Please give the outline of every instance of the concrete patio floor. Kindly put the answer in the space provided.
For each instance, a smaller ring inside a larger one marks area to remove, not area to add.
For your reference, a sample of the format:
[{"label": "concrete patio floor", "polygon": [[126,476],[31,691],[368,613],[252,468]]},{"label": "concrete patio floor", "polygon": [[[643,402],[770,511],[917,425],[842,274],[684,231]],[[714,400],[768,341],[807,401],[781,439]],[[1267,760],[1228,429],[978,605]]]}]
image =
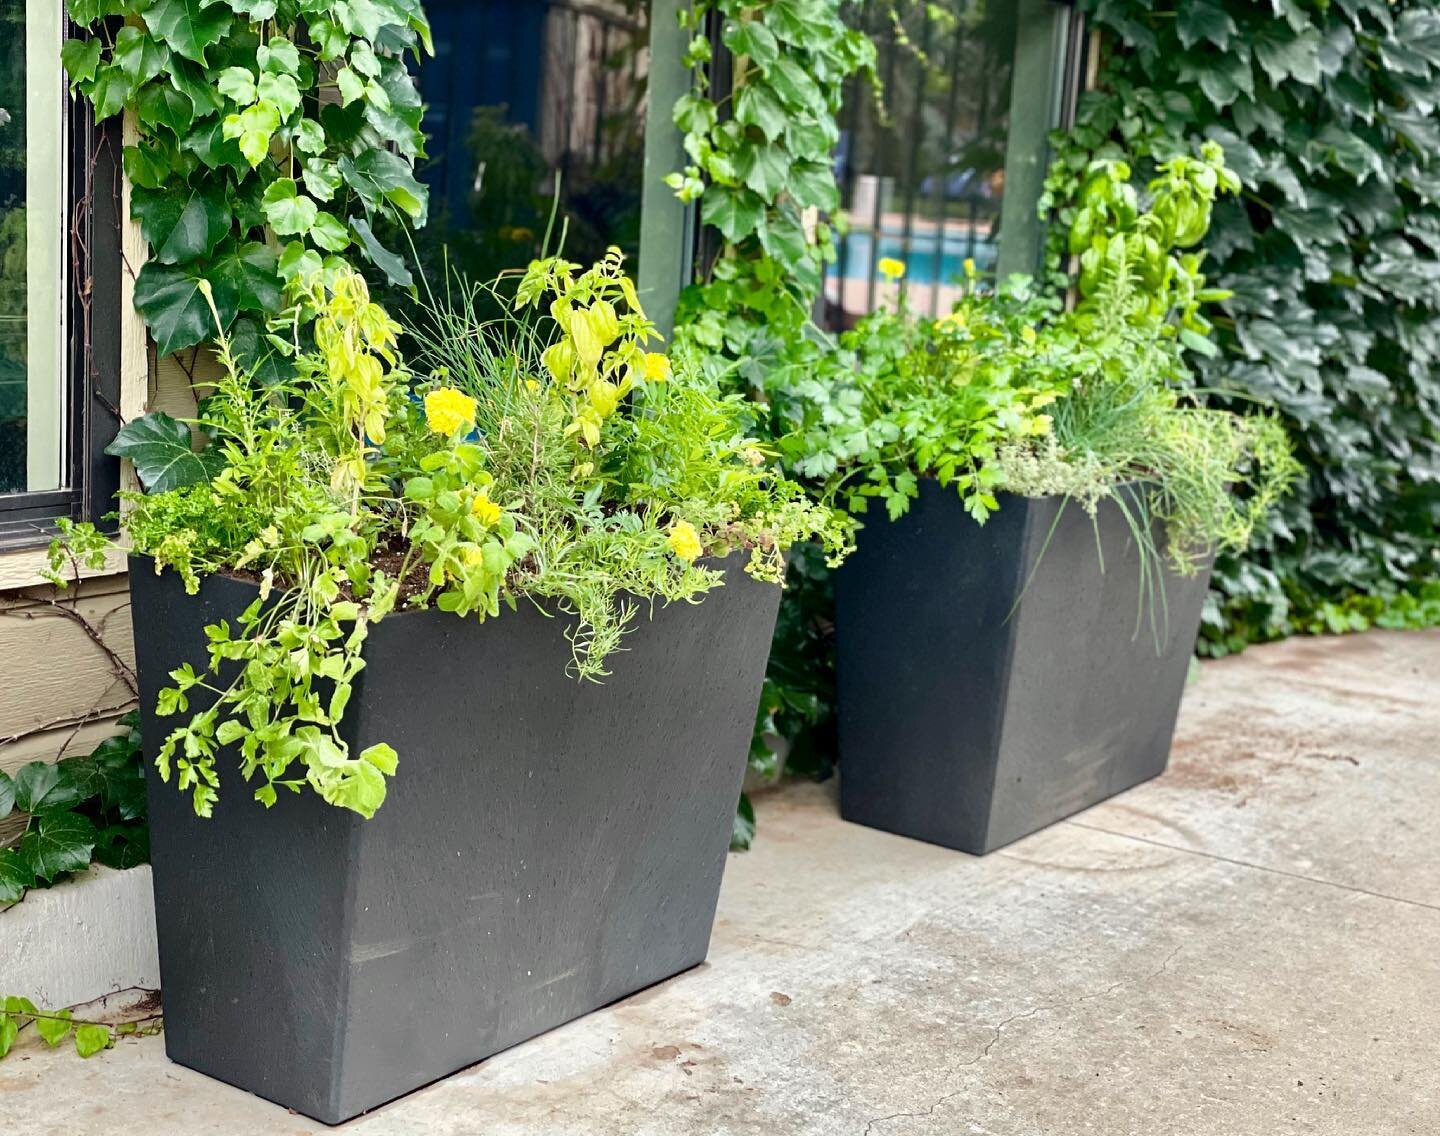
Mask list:
[{"label": "concrete patio floor", "polygon": [[[521,1046],[343,1127],[357,1136],[582,1136],[700,1134],[904,1136],[1289,1136],[1431,1136],[1440,1131],[1440,633],[1376,633],[1344,639],[1297,640],[1206,665],[1188,693],[1168,775],[981,860],[840,822],[831,786],[796,785],[762,799],[756,850],[730,858],[710,960],[700,968]],[[0,1065],[0,1132],[26,1136],[148,1133],[302,1136],[324,1127],[167,1062],[160,1039],[130,1040],[87,1062],[29,1039]]]}]

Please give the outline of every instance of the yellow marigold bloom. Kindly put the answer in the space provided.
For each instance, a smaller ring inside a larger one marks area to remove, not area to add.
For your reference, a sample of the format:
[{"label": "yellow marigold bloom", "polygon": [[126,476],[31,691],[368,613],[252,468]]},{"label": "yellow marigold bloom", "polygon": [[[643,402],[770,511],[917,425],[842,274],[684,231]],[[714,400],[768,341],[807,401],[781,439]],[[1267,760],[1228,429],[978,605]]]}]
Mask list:
[{"label": "yellow marigold bloom", "polygon": [[675,556],[686,561],[692,561],[700,556],[703,550],[697,531],[689,521],[680,520],[674,523],[669,530],[668,547]]},{"label": "yellow marigold bloom", "polygon": [[472,514],[488,527],[497,523],[503,512],[503,507],[491,501],[486,491],[481,491],[472,502],[471,510]]},{"label": "yellow marigold bloom", "polygon": [[427,424],[434,433],[448,437],[462,426],[474,424],[477,404],[474,399],[458,390],[446,387],[430,392],[425,396],[424,403]]},{"label": "yellow marigold bloom", "polygon": [[672,370],[670,361],[665,354],[658,352],[646,352],[644,359],[643,373],[646,380],[653,382],[662,382],[671,378]]},{"label": "yellow marigold bloom", "polygon": [[878,262],[877,267],[880,273],[889,280],[893,281],[901,279],[905,275],[906,269],[905,263],[898,259],[890,257],[881,257]]}]

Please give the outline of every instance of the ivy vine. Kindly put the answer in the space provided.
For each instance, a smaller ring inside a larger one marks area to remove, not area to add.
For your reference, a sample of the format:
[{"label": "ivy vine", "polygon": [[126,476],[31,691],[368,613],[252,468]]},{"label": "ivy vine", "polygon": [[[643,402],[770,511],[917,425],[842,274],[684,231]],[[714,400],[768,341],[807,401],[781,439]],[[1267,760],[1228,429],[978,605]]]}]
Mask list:
[{"label": "ivy vine", "polygon": [[413,163],[424,154],[421,101],[404,60],[432,46],[420,0],[68,0],[70,18],[90,34],[67,42],[62,56],[73,86],[93,104],[97,122],[131,110],[140,128],[139,143],[125,147],[122,163],[132,186],[132,211],[152,251],[136,282],[135,303],[163,355],[213,339],[217,327],[199,282],[209,280],[216,309],[238,350],[252,358],[262,354],[265,318],[281,311],[286,284],[350,256],[374,265],[396,284],[411,283],[404,262],[374,236],[379,218],[423,226],[427,211],[426,189],[414,178]]},{"label": "ivy vine", "polygon": [[1212,279],[1231,293],[1216,320],[1218,356],[1201,364],[1202,381],[1241,408],[1256,396],[1279,407],[1309,477],[1247,555],[1221,558],[1202,645],[1213,654],[1292,633],[1440,623],[1440,380],[1432,363],[1440,348],[1440,8],[1436,0],[1340,0],[1326,4],[1279,0],[1087,0],[1106,47],[1096,89],[1085,98],[1051,176],[1051,198],[1064,220],[1091,159],[1127,155],[1154,162],[1191,149],[1201,138],[1218,142],[1245,185],[1241,197],[1217,205],[1210,239]]}]

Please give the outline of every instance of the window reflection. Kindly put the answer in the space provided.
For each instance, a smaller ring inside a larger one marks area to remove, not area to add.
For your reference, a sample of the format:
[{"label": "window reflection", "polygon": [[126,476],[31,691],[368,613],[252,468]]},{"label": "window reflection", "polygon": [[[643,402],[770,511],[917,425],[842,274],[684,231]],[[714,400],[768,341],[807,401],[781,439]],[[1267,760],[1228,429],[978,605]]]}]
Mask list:
[{"label": "window reflection", "polygon": [[26,486],[27,333],[26,180],[26,37],[24,4],[6,0],[0,7],[0,493],[23,491]]},{"label": "window reflection", "polygon": [[849,231],[839,242],[839,258],[828,270],[825,282],[826,319],[832,327],[847,327],[898,291],[877,270],[882,257],[906,263],[905,289],[910,303],[919,311],[938,315],[954,303],[967,259],[983,274],[995,270],[1019,7],[1015,0],[943,0],[937,4],[913,6],[920,17],[911,21],[908,45],[897,42],[887,14],[866,4],[860,19],[879,47],[877,70],[885,88],[885,115],[877,114],[875,91],[863,80],[852,85],[842,113],[837,169]]},{"label": "window reflection", "polygon": [[434,281],[444,257],[469,277],[486,280],[505,268],[522,266],[541,252],[548,221],[559,196],[552,252],[562,224],[566,227],[565,256],[581,262],[600,256],[611,243],[625,250],[632,274],[637,272],[642,187],[646,80],[648,69],[649,3],[634,0],[426,0],[437,52],[419,70],[428,154],[419,174],[431,188],[431,222],[419,237],[422,266]]}]

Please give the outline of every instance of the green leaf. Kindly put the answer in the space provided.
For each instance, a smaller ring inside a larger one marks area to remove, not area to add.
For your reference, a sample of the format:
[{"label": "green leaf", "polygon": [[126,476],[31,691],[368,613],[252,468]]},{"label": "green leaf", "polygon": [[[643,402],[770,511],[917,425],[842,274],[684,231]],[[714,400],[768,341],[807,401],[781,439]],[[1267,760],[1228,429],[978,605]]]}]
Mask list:
[{"label": "green leaf", "polygon": [[796,162],[790,169],[786,182],[786,187],[796,203],[803,207],[815,207],[825,212],[833,212],[838,206],[838,193],[833,170],[828,164],[816,162]]},{"label": "green leaf", "polygon": [[32,762],[22,767],[13,777],[15,806],[31,814],[60,809],[67,809],[80,801],[80,795],[74,783],[58,764],[46,762]]},{"label": "green leaf", "polygon": [[350,227],[359,239],[360,245],[369,260],[384,272],[391,284],[407,288],[413,287],[413,278],[402,257],[386,248],[374,235],[368,220],[361,217],[350,217]]},{"label": "green leaf", "polygon": [[210,275],[216,300],[223,316],[230,320],[239,312],[246,311],[272,314],[280,310],[283,290],[278,267],[279,253],[261,242],[251,242],[220,254],[210,265]]},{"label": "green leaf", "polygon": [[87,38],[82,40],[74,39],[68,40],[62,49],[62,64],[70,78],[71,84],[94,79],[99,64],[101,53],[101,41],[97,38]]},{"label": "green leaf", "polygon": [[234,66],[221,71],[216,81],[216,89],[227,98],[243,107],[247,107],[256,101],[258,92],[254,74],[246,67]]},{"label": "green leaf", "polygon": [[769,87],[761,83],[751,82],[743,85],[735,101],[735,118],[741,123],[759,128],[768,140],[773,142],[784,134],[789,117],[780,101]]},{"label": "green leaf", "polygon": [[732,851],[744,851],[750,848],[756,833],[756,820],[753,806],[748,796],[742,792],[733,820],[730,847]]},{"label": "green leaf", "polygon": [[69,1034],[72,1028],[72,1013],[68,1009],[59,1011],[52,1017],[38,1017],[34,1019],[35,1028],[43,1040],[52,1048],[60,1044]]},{"label": "green leaf", "polygon": [[212,183],[159,189],[136,188],[132,195],[132,213],[140,222],[144,236],[151,245],[155,259],[164,264],[186,262],[210,256],[231,227],[232,219],[221,187]]},{"label": "green leaf", "polygon": [[296,181],[289,178],[283,178],[270,183],[263,196],[263,211],[270,226],[277,235],[284,236],[306,235],[315,223],[318,213],[318,207],[314,201],[298,194]]},{"label": "green leaf", "polygon": [[[148,261],[137,276],[134,298],[135,305],[155,339],[160,358],[212,339],[219,328],[199,288],[200,277],[193,266],[167,266]],[[222,321],[235,315],[233,308],[228,312],[221,306]],[[217,308],[222,303],[218,292],[216,298]]]},{"label": "green leaf", "polygon": [[263,102],[258,102],[239,113],[227,116],[223,123],[223,136],[228,140],[236,140],[243,155],[252,167],[258,167],[268,155],[271,140],[280,127],[281,121],[278,110],[273,106]]},{"label": "green leaf", "polygon": [[35,876],[14,848],[0,849],[0,903],[11,903],[20,900],[27,889],[35,885]]},{"label": "green leaf", "polygon": [[112,56],[113,60],[137,87],[163,73],[170,60],[170,53],[166,47],[137,27],[128,24],[116,34]]},{"label": "green leaf", "polygon": [[82,86],[93,107],[96,121],[103,121],[122,111],[130,99],[134,88],[132,82],[118,66],[112,63],[100,67],[92,84]]},{"label": "green leaf", "polygon": [[347,67],[340,69],[336,76],[336,82],[341,98],[341,106],[348,106],[364,97],[365,88],[363,79],[351,69]]},{"label": "green leaf", "polygon": [[316,216],[309,233],[310,239],[319,247],[331,252],[341,252],[350,245],[350,235],[345,225],[331,214],[319,212]]},{"label": "green leaf", "polygon": [[112,1046],[113,1042],[111,1031],[105,1026],[96,1024],[85,1024],[77,1027],[75,1031],[75,1044],[78,1055],[84,1059]]},{"label": "green leaf", "polygon": [[179,54],[207,66],[206,50],[218,42],[231,25],[233,14],[228,4],[215,3],[211,0],[154,0],[144,14],[145,22],[154,35]]},{"label": "green leaf", "polygon": [[764,200],[773,201],[785,188],[790,162],[787,152],[781,147],[771,143],[758,144],[748,141],[740,147],[735,159],[735,168],[738,176]]},{"label": "green leaf", "polygon": [[0,771],[0,819],[8,817],[14,808],[16,794],[14,782],[10,776],[3,771]]},{"label": "green leaf", "polygon": [[223,458],[213,450],[194,452],[190,428],[160,411],[155,411],[134,420],[123,427],[105,451],[108,455],[129,458],[135,463],[136,472],[148,492],[161,493],[210,480],[224,466]]},{"label": "green leaf", "polygon": [[148,862],[150,851],[148,827],[143,823],[124,825],[111,825],[100,830],[92,854],[94,861],[113,868],[124,870]]},{"label": "green leaf", "polygon": [[295,78],[288,74],[277,74],[267,71],[261,75],[257,88],[259,97],[277,108],[283,118],[287,118],[300,107],[301,95]]},{"label": "green leaf", "polygon": [[88,818],[71,812],[46,813],[37,816],[18,846],[19,855],[38,879],[52,881],[61,873],[81,870],[89,865],[96,836],[95,826]]},{"label": "green leaf", "polygon": [[0,1014],[0,1058],[4,1057],[11,1049],[18,1033],[18,1023],[8,1015]]},{"label": "green leaf", "polygon": [[188,133],[194,122],[194,108],[190,99],[165,81],[152,82],[141,89],[137,103],[138,114],[142,124],[151,128],[164,127],[180,138]]},{"label": "green leaf", "polygon": [[750,190],[713,185],[708,187],[702,200],[702,218],[704,222],[717,228],[729,242],[734,243],[755,232],[763,215],[764,203]]},{"label": "green leaf", "polygon": [[384,149],[372,149],[354,158],[342,157],[337,165],[346,182],[372,210],[382,208],[386,203],[393,204],[410,217],[418,228],[425,224],[427,196],[425,189],[414,177],[409,164],[398,155]]},{"label": "green leaf", "polygon": [[360,755],[361,760],[367,761],[388,776],[395,776],[398,766],[398,756],[394,748],[385,743],[378,743],[365,749]]}]

